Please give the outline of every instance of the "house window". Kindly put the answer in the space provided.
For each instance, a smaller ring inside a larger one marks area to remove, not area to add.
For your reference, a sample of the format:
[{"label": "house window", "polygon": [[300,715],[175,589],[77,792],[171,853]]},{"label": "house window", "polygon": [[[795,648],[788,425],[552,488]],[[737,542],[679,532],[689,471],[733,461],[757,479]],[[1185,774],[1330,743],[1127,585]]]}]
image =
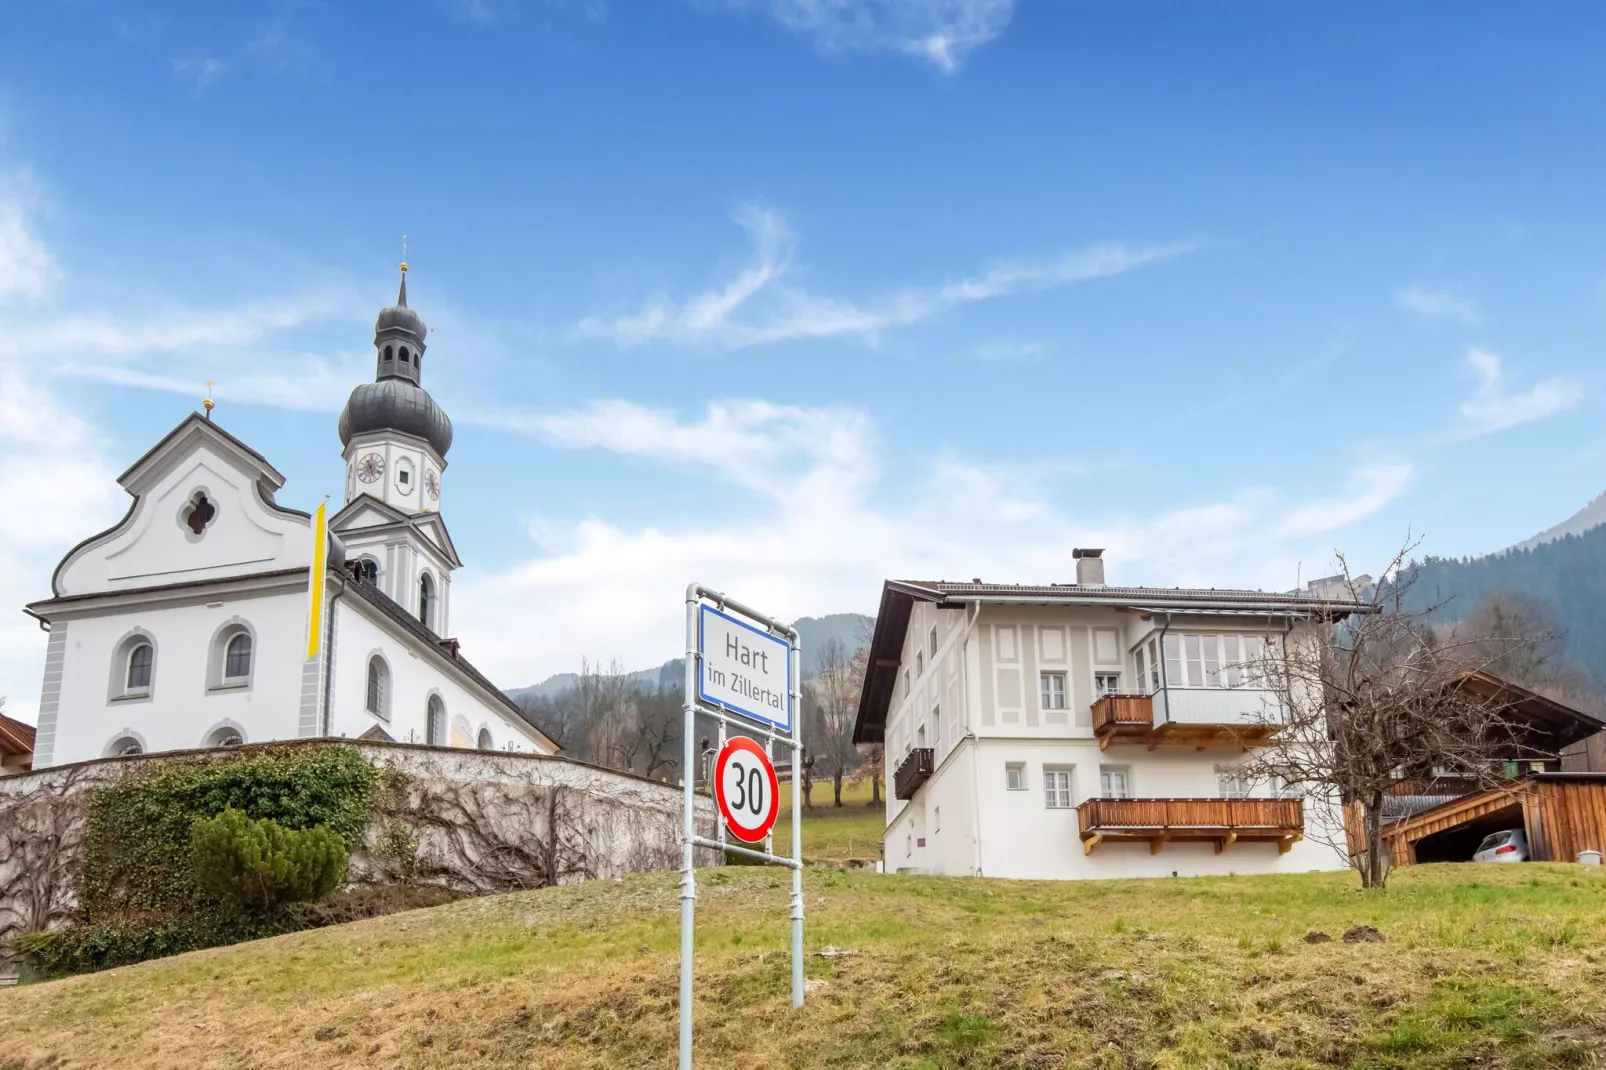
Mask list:
[{"label": "house window", "polygon": [[923,675],[924,667],[924,656],[923,652],[917,652],[915,675],[918,676]]},{"label": "house window", "polygon": [[1071,782],[1071,768],[1057,768],[1045,766],[1044,776],[1045,803],[1048,808],[1061,809],[1073,808]]},{"label": "house window", "polygon": [[934,833],[940,833],[941,827],[941,807],[934,807],[933,817]]},{"label": "house window", "polygon": [[435,598],[434,580],[427,572],[420,577],[419,598],[419,620],[427,628],[433,628],[433,617]]},{"label": "house window", "polygon": [[142,642],[133,646],[128,655],[126,674],[125,694],[129,696],[141,696],[150,694],[152,685],[154,658],[154,647],[149,643]]},{"label": "house window", "polygon": [[931,657],[935,660],[938,649],[938,631],[934,625],[929,632],[929,652]]},{"label": "house window", "polygon": [[1025,764],[1020,762],[1006,763],[1006,789],[1010,791],[1027,791],[1027,785]]},{"label": "house window", "polygon": [[1217,769],[1218,794],[1222,799],[1238,799],[1250,797],[1252,785],[1238,769]]},{"label": "house window", "polygon": [[388,667],[381,656],[376,654],[370,658],[368,665],[366,699],[366,708],[368,712],[383,719],[388,719],[389,677]]},{"label": "house window", "polygon": [[1094,677],[1096,694],[1100,696],[1118,694],[1120,690],[1120,673],[1098,672]]},{"label": "house window", "polygon": [[223,683],[227,686],[245,684],[251,675],[253,648],[252,636],[245,632],[238,632],[228,639],[225,651],[223,678]]},{"label": "house window", "polygon": [[905,694],[906,698],[912,691],[912,682],[910,672],[906,669],[904,673]]},{"label": "house window", "polygon": [[1040,691],[1042,707],[1049,710],[1062,710],[1066,708],[1066,678],[1064,672],[1045,672],[1040,675]]},{"label": "house window", "polygon": [[1130,771],[1127,767],[1100,766],[1100,789],[1102,797],[1109,799],[1132,799]]},{"label": "house window", "polygon": [[941,748],[941,716],[940,705],[933,707],[930,718],[932,744],[934,748]]},{"label": "house window", "polygon": [[1160,650],[1152,639],[1147,647],[1137,650],[1136,661],[1141,687],[1146,664],[1151,675],[1151,692],[1160,689],[1157,654],[1163,653],[1165,687],[1230,688],[1264,686],[1264,673],[1260,666],[1271,647],[1264,636],[1185,634],[1166,634]]},{"label": "house window", "polygon": [[906,857],[912,855],[913,843],[913,837],[912,833],[906,833]]},{"label": "house window", "polygon": [[445,741],[446,712],[443,700],[439,695],[431,695],[427,704],[426,741],[429,745],[436,746],[444,745]]}]

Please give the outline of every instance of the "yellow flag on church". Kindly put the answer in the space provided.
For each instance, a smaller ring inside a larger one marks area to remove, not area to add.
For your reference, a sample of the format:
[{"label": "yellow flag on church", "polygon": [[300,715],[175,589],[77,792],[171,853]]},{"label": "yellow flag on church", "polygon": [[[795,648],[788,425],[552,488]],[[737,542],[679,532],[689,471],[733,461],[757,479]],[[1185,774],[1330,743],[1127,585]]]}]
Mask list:
[{"label": "yellow flag on church", "polygon": [[309,589],[309,620],[307,654],[309,660],[318,657],[322,646],[324,598],[326,580],[328,536],[327,531],[327,502],[319,505],[313,519],[314,546]]}]

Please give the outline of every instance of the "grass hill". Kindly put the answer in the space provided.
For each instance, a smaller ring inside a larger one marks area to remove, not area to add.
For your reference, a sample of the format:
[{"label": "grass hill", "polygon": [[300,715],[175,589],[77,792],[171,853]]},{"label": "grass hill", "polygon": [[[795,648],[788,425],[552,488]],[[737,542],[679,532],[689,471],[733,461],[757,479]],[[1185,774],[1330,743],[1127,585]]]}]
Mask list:
[{"label": "grass hill", "polygon": [[[741,867],[703,872],[698,903],[697,1052],[699,1068],[1040,1068],[1590,1067],[1606,1062],[1606,872],[1561,865],[1424,866],[1397,874],[1386,895],[1361,895],[1348,874],[1148,881],[1031,883],[811,871],[806,875],[809,997],[801,1013],[789,1010],[785,872]],[[10,1070],[276,1068],[630,1068],[674,1066],[677,995],[677,874],[662,874],[482,899],[21,988],[0,995],[0,1066]],[[1343,934],[1372,925],[1383,942],[1345,942]]]},{"label": "grass hill", "polygon": [[1566,651],[1589,672],[1598,687],[1606,690],[1606,524],[1578,534],[1568,534],[1528,548],[1511,550],[1481,558],[1456,560],[1431,557],[1414,566],[1417,578],[1411,594],[1422,606],[1443,602],[1446,619],[1456,619],[1472,611],[1484,596],[1501,591],[1517,591],[1550,601],[1565,633]]}]

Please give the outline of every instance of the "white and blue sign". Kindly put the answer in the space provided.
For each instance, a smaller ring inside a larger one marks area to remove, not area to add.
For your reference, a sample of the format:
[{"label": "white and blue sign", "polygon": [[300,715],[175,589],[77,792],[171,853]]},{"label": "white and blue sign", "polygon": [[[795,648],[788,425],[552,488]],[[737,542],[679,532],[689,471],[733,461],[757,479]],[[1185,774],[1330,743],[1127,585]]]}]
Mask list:
[{"label": "white and blue sign", "polygon": [[699,672],[697,677],[698,699],[706,703],[789,732],[792,724],[791,647],[784,639],[704,603],[699,606],[698,629]]}]

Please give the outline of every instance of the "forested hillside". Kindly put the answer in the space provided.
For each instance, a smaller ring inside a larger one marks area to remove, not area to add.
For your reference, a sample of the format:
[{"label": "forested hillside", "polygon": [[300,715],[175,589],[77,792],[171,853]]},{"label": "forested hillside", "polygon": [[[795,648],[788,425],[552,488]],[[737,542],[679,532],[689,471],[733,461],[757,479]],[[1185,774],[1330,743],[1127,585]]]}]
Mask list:
[{"label": "forested hillside", "polygon": [[1580,534],[1567,535],[1531,548],[1515,549],[1483,558],[1455,560],[1430,557],[1413,566],[1417,576],[1410,595],[1419,608],[1443,603],[1442,616],[1448,622],[1469,615],[1486,596],[1511,590],[1551,602],[1563,631],[1566,650],[1591,676],[1598,688],[1606,688],[1606,524]]}]

